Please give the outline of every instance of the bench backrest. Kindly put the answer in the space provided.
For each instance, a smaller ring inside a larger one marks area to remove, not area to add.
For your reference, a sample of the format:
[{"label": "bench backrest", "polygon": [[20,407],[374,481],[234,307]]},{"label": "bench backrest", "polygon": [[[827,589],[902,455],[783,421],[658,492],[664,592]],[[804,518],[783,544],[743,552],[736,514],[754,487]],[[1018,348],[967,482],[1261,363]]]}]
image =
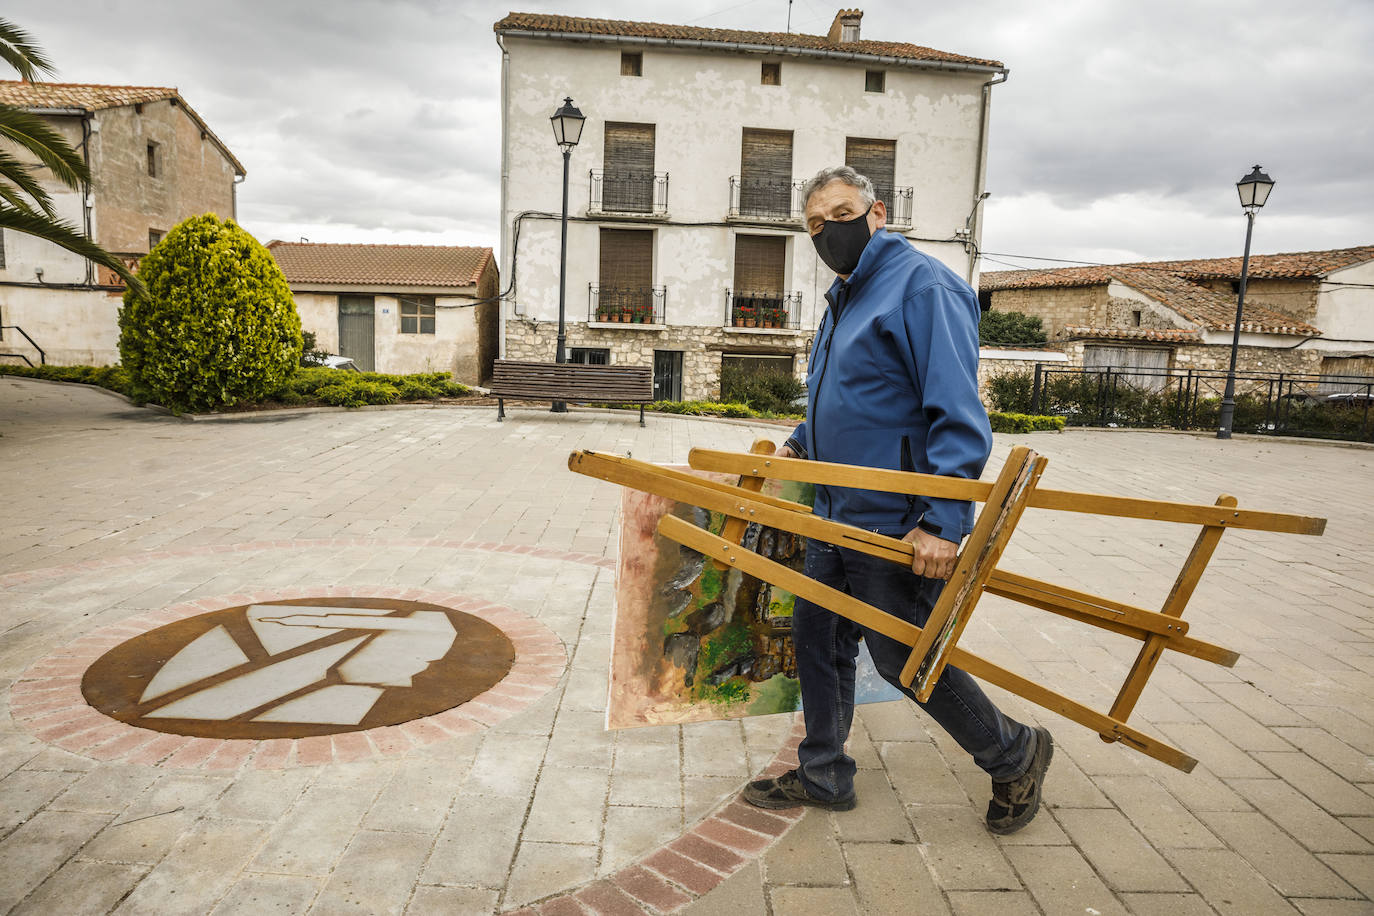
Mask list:
[{"label": "bench backrest", "polygon": [[623,402],[641,403],[653,401],[653,372],[650,366],[597,366],[565,363],[561,364],[497,359],[494,363],[491,393],[498,396],[543,399],[551,398],[578,402],[597,403]]}]

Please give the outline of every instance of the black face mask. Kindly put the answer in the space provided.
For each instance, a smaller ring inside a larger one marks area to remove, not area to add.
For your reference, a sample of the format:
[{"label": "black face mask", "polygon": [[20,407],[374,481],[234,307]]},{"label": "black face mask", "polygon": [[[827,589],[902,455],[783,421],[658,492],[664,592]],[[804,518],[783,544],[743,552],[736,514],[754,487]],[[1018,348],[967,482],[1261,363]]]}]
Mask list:
[{"label": "black face mask", "polygon": [[871,237],[866,218],[871,209],[871,205],[864,213],[854,219],[843,221],[826,220],[821,230],[810,238],[819,256],[836,274],[849,275],[854,271]]}]

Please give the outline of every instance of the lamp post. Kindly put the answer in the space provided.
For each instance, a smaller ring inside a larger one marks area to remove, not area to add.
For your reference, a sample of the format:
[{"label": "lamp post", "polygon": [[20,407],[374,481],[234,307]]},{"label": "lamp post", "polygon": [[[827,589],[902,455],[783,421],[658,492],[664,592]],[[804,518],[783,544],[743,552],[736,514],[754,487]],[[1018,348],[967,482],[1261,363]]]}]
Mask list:
[{"label": "lamp post", "polygon": [[1264,206],[1275,183],[1257,164],[1249,175],[1236,182],[1241,204],[1246,213],[1247,227],[1241,276],[1239,281],[1238,298],[1226,385],[1220,411],[1220,418],[1217,439],[1231,439],[1235,405],[1234,396],[1238,350],[1244,300],[1248,277],[1248,265],[1254,220],[1257,210]]},{"label": "lamp post", "polygon": [[[563,159],[562,208],[560,254],[558,324],[556,363],[561,364],[566,361],[565,310],[568,204],[570,158],[572,150],[579,142],[585,119],[581,112],[574,106],[571,97],[565,97],[564,103],[550,118],[556,141],[562,151]],[[554,401],[551,408],[552,412],[567,412],[566,402]]]}]

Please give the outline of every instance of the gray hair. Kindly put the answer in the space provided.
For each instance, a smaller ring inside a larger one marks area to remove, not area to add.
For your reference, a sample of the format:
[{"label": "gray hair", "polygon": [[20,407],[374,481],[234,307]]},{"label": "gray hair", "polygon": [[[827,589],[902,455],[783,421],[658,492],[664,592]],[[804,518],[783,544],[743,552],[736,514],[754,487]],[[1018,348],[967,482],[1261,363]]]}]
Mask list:
[{"label": "gray hair", "polygon": [[876,200],[876,191],[870,179],[860,174],[847,164],[822,169],[803,185],[801,193],[803,208],[807,205],[811,196],[832,182],[837,181],[859,189],[861,199],[866,206],[871,206]]}]

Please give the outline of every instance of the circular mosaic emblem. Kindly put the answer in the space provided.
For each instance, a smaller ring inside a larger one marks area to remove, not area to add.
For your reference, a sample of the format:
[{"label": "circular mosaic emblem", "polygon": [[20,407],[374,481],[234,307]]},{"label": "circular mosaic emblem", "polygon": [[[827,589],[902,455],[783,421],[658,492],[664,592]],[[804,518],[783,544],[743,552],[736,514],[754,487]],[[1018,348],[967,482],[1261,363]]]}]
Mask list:
[{"label": "circular mosaic emblem", "polygon": [[91,706],[114,719],[139,728],[197,737],[229,739],[301,738],[395,725],[442,712],[480,695],[507,676],[515,659],[515,647],[501,629],[478,617],[438,605],[408,600],[372,598],[302,598],[244,605],[182,619],[126,640],[97,659],[83,674],[80,690]]}]

